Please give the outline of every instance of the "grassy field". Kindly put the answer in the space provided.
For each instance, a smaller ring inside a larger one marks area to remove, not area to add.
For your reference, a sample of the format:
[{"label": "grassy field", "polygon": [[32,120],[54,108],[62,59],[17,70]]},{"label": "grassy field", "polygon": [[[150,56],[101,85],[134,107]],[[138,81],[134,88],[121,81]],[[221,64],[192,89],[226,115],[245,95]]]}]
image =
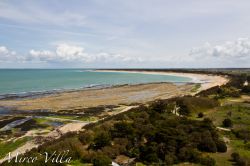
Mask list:
[{"label": "grassy field", "polygon": [[191,92],[194,93],[198,91],[201,86],[201,84],[194,84],[196,85],[192,88]]},{"label": "grassy field", "polygon": [[218,127],[223,127],[222,123],[225,118],[228,118],[232,120],[233,124],[232,131],[231,131],[226,132],[220,131],[220,135],[229,139],[228,148],[228,152],[223,154],[218,153],[210,154],[210,156],[214,158],[216,161],[217,165],[227,166],[228,165],[232,165],[232,162],[230,161],[232,152],[236,152],[240,154],[240,156],[247,158],[249,158],[250,154],[250,143],[246,143],[245,141],[241,139],[236,137],[234,133],[233,135],[233,130],[250,130],[250,105],[247,101],[249,98],[249,96],[244,96],[240,98],[226,98],[220,101],[222,106],[216,108],[212,110],[205,112],[205,116],[208,117],[213,120],[213,123]]},{"label": "grassy field", "polygon": [[0,143],[0,158],[6,157],[5,156],[5,155],[21,146],[25,144],[29,139],[28,137],[24,137],[26,138],[22,138],[15,141],[6,142],[2,143]]},{"label": "grassy field", "polygon": [[245,144],[244,141],[237,139],[232,139],[230,144],[235,151],[237,152],[242,156],[247,158],[248,157],[249,159],[250,153],[250,145],[249,143]]}]

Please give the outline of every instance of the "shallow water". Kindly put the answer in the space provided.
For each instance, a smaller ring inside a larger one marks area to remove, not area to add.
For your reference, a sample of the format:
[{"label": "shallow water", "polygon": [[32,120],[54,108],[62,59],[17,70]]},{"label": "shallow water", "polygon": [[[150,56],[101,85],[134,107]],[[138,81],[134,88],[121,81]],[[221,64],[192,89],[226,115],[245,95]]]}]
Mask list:
[{"label": "shallow water", "polygon": [[5,131],[10,130],[15,127],[24,123],[27,122],[27,121],[32,119],[32,117],[28,117],[28,118],[17,120],[10,123],[6,125],[2,128],[1,127],[0,131]]},{"label": "shallow water", "polygon": [[13,114],[13,111],[10,111],[12,110],[7,108],[1,107],[0,108],[0,116],[10,115]]},{"label": "shallow water", "polygon": [[64,123],[63,122],[55,121],[50,121],[45,123],[47,124],[54,127],[58,127],[63,125]]},{"label": "shallow water", "polygon": [[70,90],[88,87],[99,86],[107,86],[125,84],[133,84],[155,82],[189,82],[192,80],[191,78],[174,76],[149,74],[133,73],[106,72],[93,72],[88,70],[78,69],[15,69],[0,69],[0,98],[7,95],[7,96],[12,97],[12,95],[18,94],[20,96],[24,96],[32,94],[43,92],[49,93],[54,91],[65,90]]}]

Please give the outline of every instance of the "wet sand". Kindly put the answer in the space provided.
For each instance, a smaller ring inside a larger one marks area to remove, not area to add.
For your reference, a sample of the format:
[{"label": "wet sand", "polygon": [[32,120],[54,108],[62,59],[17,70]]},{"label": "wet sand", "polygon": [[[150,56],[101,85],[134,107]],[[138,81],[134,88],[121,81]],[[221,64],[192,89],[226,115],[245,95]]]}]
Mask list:
[{"label": "wet sand", "polygon": [[[9,107],[13,109],[20,110],[45,110],[55,112],[61,111],[65,110],[74,112],[74,110],[100,106],[103,105],[127,105],[135,103],[145,103],[157,99],[166,99],[171,97],[184,95],[197,93],[198,92],[210,88],[214,86],[226,84],[228,82],[228,78],[222,76],[202,74],[185,73],[163,72],[134,71],[108,70],[98,70],[98,72],[125,72],[138,73],[151,74],[170,75],[188,77],[193,78],[190,84],[177,85],[172,83],[152,83],[133,85],[123,85],[110,87],[106,88],[92,89],[88,89],[69,92],[65,92],[43,96],[36,98],[29,98],[21,100],[10,99],[4,100],[0,100],[0,107]],[[195,92],[191,92],[195,85],[193,83],[200,83],[201,87]]]},{"label": "wet sand", "polygon": [[6,100],[0,100],[0,106],[13,108],[17,110],[47,110],[55,112],[62,110],[72,110],[72,114],[75,109],[81,109],[91,107],[96,107],[102,105],[116,105],[123,104],[128,105],[134,103],[143,103],[157,99],[164,99],[169,98],[174,96],[178,96],[191,93],[189,92],[194,88],[194,84],[177,85],[170,83],[152,83],[148,84],[130,85],[117,86],[108,88],[94,89],[81,90],[73,92],[65,92],[37,98],[33,98],[21,100],[12,100],[14,99]]}]

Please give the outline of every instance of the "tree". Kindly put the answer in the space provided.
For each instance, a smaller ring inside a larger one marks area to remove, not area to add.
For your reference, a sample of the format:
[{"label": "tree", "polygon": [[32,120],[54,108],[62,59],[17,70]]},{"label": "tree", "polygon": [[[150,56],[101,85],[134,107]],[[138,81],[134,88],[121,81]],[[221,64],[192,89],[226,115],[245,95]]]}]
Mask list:
[{"label": "tree", "polygon": [[154,102],[153,102],[150,107],[151,109],[151,110],[155,111],[159,113],[162,113],[166,111],[167,109],[167,103],[166,103],[162,100],[158,100]]},{"label": "tree", "polygon": [[250,93],[250,85],[246,86],[245,85],[242,89],[242,92],[245,93]]},{"label": "tree", "polygon": [[112,162],[112,160],[108,157],[104,155],[98,155],[94,157],[92,162],[94,166],[110,166]]},{"label": "tree", "polygon": [[131,123],[123,122],[119,122],[115,124],[114,125],[114,130],[112,130],[112,133],[111,131],[113,137],[117,137],[124,138],[124,137],[129,138],[134,136],[135,132],[134,128],[133,128]]},{"label": "tree", "polygon": [[232,119],[227,118],[223,120],[223,126],[226,127],[232,127],[233,125],[232,121],[230,120]]},{"label": "tree", "polygon": [[221,140],[217,140],[216,143],[217,151],[220,152],[226,152],[227,151],[227,147],[225,142]]},{"label": "tree", "polygon": [[90,131],[85,131],[87,132],[83,132],[79,133],[79,136],[78,137],[80,141],[84,144],[86,144],[93,140],[93,135],[94,133]]},{"label": "tree", "polygon": [[201,112],[198,113],[198,118],[201,118],[205,115]]},{"label": "tree", "polygon": [[98,134],[97,135],[94,139],[94,142],[90,147],[96,150],[99,149],[100,149],[105,146],[111,145],[111,139],[108,133],[104,132],[102,132]]},{"label": "tree", "polygon": [[187,106],[188,105],[184,104],[183,100],[178,100],[177,103],[178,106],[180,107],[179,112],[180,115],[188,116],[191,112]]},{"label": "tree", "polygon": [[238,166],[247,166],[247,162],[242,158],[241,157],[237,163]]},{"label": "tree", "polygon": [[151,163],[155,163],[159,162],[159,159],[156,153],[150,153],[146,155],[146,161],[150,162]]},{"label": "tree", "polygon": [[237,153],[235,152],[231,154],[232,160],[236,162],[239,161],[240,157],[241,156]]},{"label": "tree", "polygon": [[215,143],[212,137],[210,132],[208,131],[206,131],[202,133],[202,137],[201,141],[198,146],[198,148],[200,151],[211,152],[215,153],[217,150],[216,144]]},{"label": "tree", "polygon": [[247,164],[247,163],[243,158],[242,159],[238,153],[235,152],[231,154],[232,160],[237,163],[235,164],[238,166],[246,166]]}]

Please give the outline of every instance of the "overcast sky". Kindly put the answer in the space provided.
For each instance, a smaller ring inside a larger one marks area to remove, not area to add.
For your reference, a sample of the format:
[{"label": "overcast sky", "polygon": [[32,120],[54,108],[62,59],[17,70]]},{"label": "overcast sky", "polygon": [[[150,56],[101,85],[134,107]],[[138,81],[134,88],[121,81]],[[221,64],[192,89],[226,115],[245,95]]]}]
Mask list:
[{"label": "overcast sky", "polygon": [[197,0],[69,0],[0,0],[0,68],[68,68],[79,67],[83,68],[90,67],[97,68],[138,67],[161,68],[184,67],[250,67],[250,15],[250,0],[209,0],[205,1]]}]

